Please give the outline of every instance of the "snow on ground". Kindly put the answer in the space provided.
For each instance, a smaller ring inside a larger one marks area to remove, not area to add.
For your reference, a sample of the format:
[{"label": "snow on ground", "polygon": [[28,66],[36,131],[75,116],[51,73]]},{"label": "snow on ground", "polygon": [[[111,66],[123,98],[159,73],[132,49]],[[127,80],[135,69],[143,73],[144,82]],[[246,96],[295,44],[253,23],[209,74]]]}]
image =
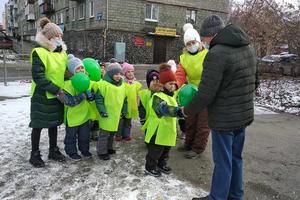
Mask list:
[{"label": "snow on ground", "polygon": [[11,97],[16,97],[29,96],[31,88],[30,89],[31,83],[27,81],[18,81],[16,82],[8,82],[8,86],[4,86],[3,82],[0,82],[0,96]]},{"label": "snow on ground", "polygon": [[[91,143],[91,151],[94,156],[92,159],[85,159],[77,163],[73,163],[69,160],[64,163],[56,163],[47,159],[48,147],[48,139],[47,132],[44,130],[41,137],[40,149],[47,166],[41,169],[32,168],[28,161],[31,148],[29,123],[30,107],[30,83],[22,82],[9,82],[8,86],[4,86],[0,83],[0,97],[13,97],[16,99],[7,99],[0,102],[0,163],[1,167],[0,174],[0,199],[112,199],[132,200],[136,199],[145,200],[149,199],[164,200],[181,200],[190,199],[195,196],[203,196],[207,194],[205,191],[195,187],[189,183],[178,180],[175,175],[170,175],[157,178],[145,176],[143,170],[146,150],[139,148],[143,145],[136,140],[129,143],[116,143],[117,154],[109,161],[103,161],[97,158],[95,143]],[[300,87],[300,83],[296,81],[276,81],[274,82],[262,81],[258,91],[255,104],[255,114],[275,114],[268,109],[290,112],[291,111],[299,113]],[[59,129],[58,145],[63,148],[64,126]]]},{"label": "snow on ground", "polygon": [[260,84],[259,88],[258,88],[255,100],[257,106],[262,106],[265,108],[270,109],[274,111],[278,111],[288,113],[300,115],[300,80],[263,80]]},{"label": "snow on ground", "polygon": [[[30,97],[23,97],[21,98],[0,101],[0,164],[1,168],[0,173],[0,199],[98,199],[113,200],[117,199],[128,200],[133,200],[137,199],[142,200],[181,200],[190,199],[196,196],[203,196],[208,194],[201,189],[195,187],[187,182],[180,181],[173,175],[165,175],[159,178],[145,176],[143,170],[146,150],[141,151],[137,151],[137,146],[142,146],[135,141],[128,143],[119,143],[116,145],[117,153],[110,161],[103,161],[97,158],[95,143],[91,143],[91,151],[94,156],[92,159],[85,159],[77,163],[73,163],[69,160],[64,163],[59,163],[47,160],[48,146],[48,139],[47,132],[43,131],[41,138],[40,149],[46,164],[46,168],[32,168],[28,161],[31,148],[30,137],[29,119],[30,105]],[[18,96],[28,94],[29,84],[24,84],[10,83],[6,89],[12,92],[4,93]],[[59,134],[58,145],[63,148],[64,127],[60,127]],[[10,90],[17,89],[24,92],[15,93]],[[0,88],[0,96],[4,95],[2,85]]]}]

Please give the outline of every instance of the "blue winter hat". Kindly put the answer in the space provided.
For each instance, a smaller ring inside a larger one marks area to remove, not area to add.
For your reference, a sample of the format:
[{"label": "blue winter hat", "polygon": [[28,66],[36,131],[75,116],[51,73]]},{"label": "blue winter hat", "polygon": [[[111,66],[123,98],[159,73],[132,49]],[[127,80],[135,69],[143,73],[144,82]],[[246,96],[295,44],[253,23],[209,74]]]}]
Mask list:
[{"label": "blue winter hat", "polygon": [[75,74],[76,69],[81,66],[83,66],[83,65],[82,61],[78,58],[76,58],[73,54],[69,54],[68,57],[68,68],[69,72],[72,72],[70,73]]}]

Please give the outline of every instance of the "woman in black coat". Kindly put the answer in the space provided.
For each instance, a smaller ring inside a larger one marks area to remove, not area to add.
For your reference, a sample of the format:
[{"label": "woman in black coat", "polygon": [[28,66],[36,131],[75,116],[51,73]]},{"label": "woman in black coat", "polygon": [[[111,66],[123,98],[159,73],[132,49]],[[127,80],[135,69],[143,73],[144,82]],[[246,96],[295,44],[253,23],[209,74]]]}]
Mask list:
[{"label": "woman in black coat", "polygon": [[31,109],[30,118],[31,120],[29,125],[32,129],[31,138],[32,147],[31,156],[29,162],[35,167],[45,167],[44,161],[41,159],[41,155],[39,149],[40,136],[43,128],[48,128],[49,144],[49,151],[48,158],[57,161],[64,161],[65,157],[59,150],[57,146],[57,127],[63,123],[64,107],[64,98],[65,96],[61,89],[62,89],[64,81],[64,77],[67,61],[66,46],[62,40],[62,31],[59,26],[53,23],[52,24],[48,18],[41,18],[40,23],[41,31],[36,34],[36,41],[39,47],[33,49],[31,56],[32,70],[32,86]]}]

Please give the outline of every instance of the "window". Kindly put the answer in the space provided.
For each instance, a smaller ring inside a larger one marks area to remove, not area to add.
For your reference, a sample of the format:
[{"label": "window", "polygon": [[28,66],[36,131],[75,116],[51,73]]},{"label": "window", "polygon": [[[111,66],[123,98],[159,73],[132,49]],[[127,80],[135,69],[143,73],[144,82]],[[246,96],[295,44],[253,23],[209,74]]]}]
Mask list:
[{"label": "window", "polygon": [[89,5],[89,11],[90,17],[94,17],[94,4],[93,0],[90,0]]},{"label": "window", "polygon": [[64,18],[63,13],[60,13],[60,24],[63,24],[64,22]]},{"label": "window", "polygon": [[79,11],[78,9],[79,14],[78,12],[79,16],[79,19],[84,19],[84,4],[83,3],[79,5]]},{"label": "window", "polygon": [[56,24],[58,24],[60,20],[59,17],[59,15],[60,14],[56,13],[56,21],[55,19]]},{"label": "window", "polygon": [[153,21],[157,22],[158,20],[158,16],[159,8],[157,4],[146,4],[146,16],[145,20],[148,21]]},{"label": "window", "polygon": [[76,17],[75,18],[76,14],[76,7],[73,7],[72,10],[72,21],[75,21]]},{"label": "window", "polygon": [[186,10],[186,22],[188,22],[194,24],[196,23],[196,15],[197,11],[195,10]]}]

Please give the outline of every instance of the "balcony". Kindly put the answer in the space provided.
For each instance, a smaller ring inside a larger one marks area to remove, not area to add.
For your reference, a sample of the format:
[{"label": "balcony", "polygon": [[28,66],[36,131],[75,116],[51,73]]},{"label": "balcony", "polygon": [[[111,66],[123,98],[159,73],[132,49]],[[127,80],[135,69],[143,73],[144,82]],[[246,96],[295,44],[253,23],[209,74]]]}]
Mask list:
[{"label": "balcony", "polygon": [[25,15],[29,15],[30,13],[34,13],[34,4],[27,4],[25,8]]},{"label": "balcony", "polygon": [[31,13],[31,14],[26,15],[25,17],[27,21],[35,21],[35,15]]},{"label": "balcony", "polygon": [[50,4],[52,3],[48,1],[43,3],[39,6],[40,9],[40,13],[42,14],[47,14],[45,15],[50,14],[51,14],[55,12],[53,5],[54,4]]}]

